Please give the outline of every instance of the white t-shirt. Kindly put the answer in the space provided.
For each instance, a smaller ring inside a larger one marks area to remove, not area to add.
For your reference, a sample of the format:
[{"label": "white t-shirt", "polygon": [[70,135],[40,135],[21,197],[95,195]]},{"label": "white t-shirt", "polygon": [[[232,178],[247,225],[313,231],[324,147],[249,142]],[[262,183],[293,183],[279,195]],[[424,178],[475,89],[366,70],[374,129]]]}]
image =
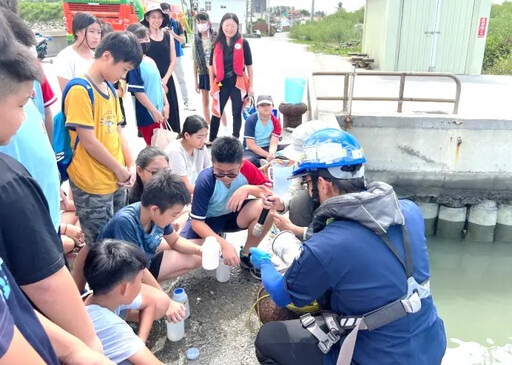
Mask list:
[{"label": "white t-shirt", "polygon": [[212,165],[210,155],[205,145],[202,149],[194,149],[193,155],[191,157],[184,148],[181,142],[181,139],[175,140],[166,148],[166,153],[169,158],[169,163],[172,173],[181,176],[187,176],[191,184],[194,185],[198,175],[202,170]]},{"label": "white t-shirt", "polygon": [[140,293],[131,304],[117,307],[113,313],[107,308],[94,304],[86,306],[86,309],[94,327],[96,333],[102,344],[104,355],[117,364],[121,363],[140,351],[145,345],[141,339],[134,333],[132,329],[119,315],[123,310],[130,309],[138,309],[141,307],[142,297]]},{"label": "white t-shirt", "polygon": [[71,45],[60,51],[55,60],[55,68],[57,76],[69,80],[87,73],[94,59],[87,60],[80,55],[74,50],[72,45]]}]

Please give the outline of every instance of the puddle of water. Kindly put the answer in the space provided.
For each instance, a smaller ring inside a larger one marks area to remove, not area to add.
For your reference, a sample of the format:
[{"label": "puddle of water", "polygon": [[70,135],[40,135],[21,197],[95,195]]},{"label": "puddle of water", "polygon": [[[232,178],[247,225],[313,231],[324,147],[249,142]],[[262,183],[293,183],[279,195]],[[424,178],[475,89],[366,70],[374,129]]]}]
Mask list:
[{"label": "puddle of water", "polygon": [[444,321],[449,345],[442,365],[463,364],[512,364],[512,243],[482,243],[440,239],[436,237],[429,237],[428,242],[432,279],[431,287],[439,314]]}]

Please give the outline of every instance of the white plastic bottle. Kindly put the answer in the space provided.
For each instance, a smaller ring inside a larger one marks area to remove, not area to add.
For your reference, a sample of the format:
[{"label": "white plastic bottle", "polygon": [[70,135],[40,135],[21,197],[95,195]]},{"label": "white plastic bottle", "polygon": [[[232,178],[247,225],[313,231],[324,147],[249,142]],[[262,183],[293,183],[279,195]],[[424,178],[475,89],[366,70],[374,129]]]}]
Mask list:
[{"label": "white plastic bottle", "polygon": [[166,320],[167,333],[167,337],[170,341],[174,342],[179,341],[184,337],[185,333],[184,320],[180,320],[182,321],[176,323],[170,322]]},{"label": "white plastic bottle", "polygon": [[222,255],[219,262],[219,265],[216,270],[216,277],[219,282],[225,282],[229,281],[230,277],[230,266],[225,264],[224,260]]},{"label": "white plastic bottle", "polygon": [[178,288],[176,289],[175,289],[172,296],[172,300],[176,302],[178,302],[184,305],[186,309],[186,315],[184,319],[184,320],[189,318],[190,316],[190,308],[188,296],[184,289],[182,288]]},{"label": "white plastic bottle", "polygon": [[202,248],[202,265],[204,269],[209,270],[215,270],[218,266],[221,247],[214,236],[210,236],[205,239]]}]

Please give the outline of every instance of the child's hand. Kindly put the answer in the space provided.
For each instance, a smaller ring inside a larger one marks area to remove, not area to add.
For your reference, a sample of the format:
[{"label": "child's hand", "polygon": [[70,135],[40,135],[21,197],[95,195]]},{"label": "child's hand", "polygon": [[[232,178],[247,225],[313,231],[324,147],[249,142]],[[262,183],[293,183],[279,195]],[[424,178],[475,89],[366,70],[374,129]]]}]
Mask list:
[{"label": "child's hand", "polygon": [[167,120],[168,120],[169,116],[169,104],[165,104],[163,109],[163,113],[162,114],[164,119]]},{"label": "child's hand", "polygon": [[85,237],[80,227],[70,224],[66,224],[65,227],[64,235],[65,235],[70,238],[74,241],[76,245],[80,246],[84,244],[85,242]]},{"label": "child's hand", "polygon": [[289,218],[286,217],[275,212],[271,212],[271,216],[275,225],[278,229],[282,231],[287,230],[294,232],[294,228],[298,227],[292,223]]},{"label": "child's hand", "polygon": [[248,198],[248,193],[244,186],[243,186],[238,189],[237,189],[229,200],[226,206],[231,212],[235,212],[240,210],[244,201]]},{"label": "child's hand", "polygon": [[185,306],[183,304],[176,302],[171,299],[166,313],[166,317],[169,322],[177,323],[178,322],[184,319],[186,312]]},{"label": "child's hand", "polygon": [[232,266],[238,266],[240,262],[240,258],[234,247],[226,241],[224,242],[227,244],[223,245],[223,247],[222,254],[224,259],[224,263],[227,265]]},{"label": "child's hand", "polygon": [[164,116],[159,111],[155,109],[152,113],[151,112],[153,118],[155,122],[155,123],[159,123],[159,124],[164,122],[165,120]]},{"label": "child's hand", "polygon": [[195,89],[198,94],[200,93],[200,91],[197,78],[196,76],[195,85]]},{"label": "child's hand", "polygon": [[125,186],[129,181],[131,177],[131,173],[130,172],[126,167],[120,166],[117,171],[114,172],[116,176],[117,180],[119,186]]}]

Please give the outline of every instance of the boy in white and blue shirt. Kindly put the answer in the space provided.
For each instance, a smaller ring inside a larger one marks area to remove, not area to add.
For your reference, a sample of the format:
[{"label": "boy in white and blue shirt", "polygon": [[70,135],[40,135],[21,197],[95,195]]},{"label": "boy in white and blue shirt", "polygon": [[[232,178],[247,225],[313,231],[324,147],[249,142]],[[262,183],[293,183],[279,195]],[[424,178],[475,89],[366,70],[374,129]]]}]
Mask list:
[{"label": "boy in white and blue shirt", "polygon": [[[154,309],[155,304],[150,297],[143,297],[141,293],[143,271],[146,267],[147,261],[145,254],[140,248],[130,243],[118,240],[105,240],[91,247],[86,259],[84,267],[84,274],[93,293],[85,301],[86,309],[93,324],[96,333],[102,344],[104,355],[117,364],[134,364],[161,363],[145,345],[155,314]],[[128,309],[139,310],[139,335],[138,337],[122,317]]]},{"label": "boy in white and blue shirt", "polygon": [[135,111],[138,130],[144,139],[147,145],[151,146],[151,139],[154,128],[166,128],[162,125],[169,116],[169,105],[163,89],[160,73],[154,60],[145,55],[151,45],[149,37],[148,29],[141,24],[132,24],[127,29],[137,37],[141,45],[144,55],[143,59],[140,65],[127,73],[128,91],[132,93],[135,97]]},{"label": "boy in white and blue shirt", "polygon": [[286,146],[278,146],[282,131],[281,123],[273,114],[273,101],[271,95],[260,95],[257,99],[257,112],[250,116],[246,121],[244,135],[244,157],[255,165],[260,167],[260,159],[265,159],[269,161],[276,157],[276,152]]}]

